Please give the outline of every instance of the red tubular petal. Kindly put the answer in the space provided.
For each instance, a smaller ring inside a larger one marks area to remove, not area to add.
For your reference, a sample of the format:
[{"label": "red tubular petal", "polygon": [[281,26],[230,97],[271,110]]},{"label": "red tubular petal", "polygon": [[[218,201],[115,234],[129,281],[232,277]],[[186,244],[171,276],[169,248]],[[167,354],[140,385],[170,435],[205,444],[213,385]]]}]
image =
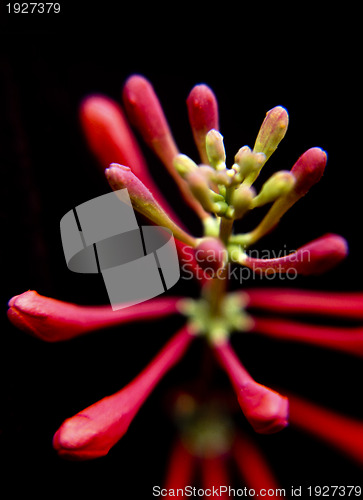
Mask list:
[{"label": "red tubular petal", "polygon": [[291,321],[273,318],[263,318],[253,317],[254,324],[251,330],[259,333],[270,336],[276,339],[282,340],[302,342],[312,344],[317,346],[345,352],[356,356],[363,357],[363,328],[348,328],[338,327],[318,326]]},{"label": "red tubular petal", "polygon": [[54,436],[53,445],[59,455],[65,458],[84,460],[96,458],[106,455],[109,451],[122,437],[126,432],[131,422],[146,399],[160,380],[183,356],[193,337],[189,332],[187,327],[183,327],[164,347],[142,372],[130,383],[120,391],[99,401],[66,420],[63,423]]},{"label": "red tubular petal", "polygon": [[154,319],[179,312],[176,305],[180,299],[176,297],[165,297],[157,298],[119,310],[113,311],[111,306],[82,306],[57,300],[40,295],[35,291],[27,291],[12,298],[9,302],[8,316],[11,322],[20,329],[45,341],[52,342],[67,340],[95,330],[134,321],[142,321]]},{"label": "red tubular petal", "polygon": [[147,145],[158,155],[161,160],[167,167],[172,166],[173,159],[178,154],[178,150],[173,138],[165,116],[158,98],[150,82],[142,76],[138,75],[132,75],[126,82],[123,89],[123,100],[127,114],[131,122],[141,134]]},{"label": "red tubular petal", "polygon": [[289,394],[290,408],[290,419],[291,425],[309,433],[322,440],[328,444],[336,448],[359,464],[363,466],[363,422],[337,413],[307,401],[302,398]]},{"label": "red tubular petal", "polygon": [[111,162],[119,162],[129,166],[138,177],[146,176],[149,180],[149,175],[145,161],[134,136],[121,108],[116,102],[106,97],[99,95],[93,95],[84,99],[80,107],[80,119],[89,147],[105,169]]},{"label": "red tubular petal", "polygon": [[309,191],[311,187],[319,181],[323,175],[327,160],[327,154],[321,149],[317,147],[310,149],[303,153],[291,169],[291,171],[296,179],[296,183],[294,187],[294,192],[300,196],[300,197],[304,195]]},{"label": "red tubular petal", "polygon": [[363,293],[359,292],[344,293],[338,292],[310,291],[295,289],[281,289],[275,288],[271,289],[257,288],[246,290],[242,293],[248,297],[248,307],[257,308],[277,312],[300,313],[311,313],[321,315],[340,316],[355,319],[363,319]]},{"label": "red tubular petal", "polygon": [[106,177],[112,189],[116,191],[127,188],[134,209],[158,225],[167,227],[171,230],[175,237],[194,247],[196,241],[194,238],[183,230],[162,208],[157,202],[149,190],[131,170],[129,167],[117,164],[111,164],[105,171]]},{"label": "red tubular petal", "polygon": [[179,439],[174,444],[167,468],[165,483],[165,487],[167,490],[171,489],[175,490],[179,488],[183,489],[187,486],[192,484],[194,473],[196,459],[185,447]]},{"label": "red tubular petal", "polygon": [[104,169],[108,167],[111,163],[118,163],[128,166],[132,171],[152,193],[154,197],[164,210],[172,216],[177,221],[176,216],[150,175],[141,151],[121,108],[117,103],[110,99],[103,96],[94,95],[89,97],[84,100],[80,108],[80,120],[89,146],[91,150],[95,155]]},{"label": "red tubular petal", "polygon": [[254,381],[238,359],[228,341],[214,345],[214,350],[220,363],[227,373],[232,383],[238,398],[239,403],[245,416],[256,432],[264,434],[276,433],[288,425],[288,400],[276,392]]},{"label": "red tubular petal", "polygon": [[204,490],[209,490],[212,492],[216,490],[218,491],[218,498],[226,499],[230,498],[228,491],[228,487],[231,483],[231,480],[229,476],[226,462],[226,458],[222,456],[217,456],[213,457],[204,457],[201,461],[202,483]]},{"label": "red tubular petal", "polygon": [[260,259],[247,256],[242,263],[256,272],[261,272],[267,274],[295,272],[302,275],[320,274],[325,272],[336,266],[342,260],[348,255],[348,248],[346,240],[342,237],[334,234],[327,234],[301,247],[295,252],[284,257],[269,259]]},{"label": "red tubular petal", "polygon": [[235,440],[232,450],[233,455],[242,477],[248,488],[252,488],[259,492],[263,488],[267,490],[278,490],[279,486],[267,462],[265,457],[257,445],[249,438],[246,435],[239,432]]},{"label": "red tubular petal", "polygon": [[215,96],[212,90],[207,85],[201,84],[193,87],[187,99],[187,105],[189,120],[192,129],[194,140],[200,155],[202,163],[208,164],[208,157],[206,151],[206,135],[211,129],[219,130],[219,123],[218,104]]},{"label": "red tubular petal", "polygon": [[123,100],[126,112],[132,124],[138,129],[146,143],[162,161],[177,184],[186,201],[196,212],[201,218],[205,218],[207,215],[200,205],[192,196],[186,183],[180,176],[174,166],[173,160],[179,153],[160,103],[158,98],[150,82],[142,76],[138,75],[133,75],[126,81],[123,91]]}]

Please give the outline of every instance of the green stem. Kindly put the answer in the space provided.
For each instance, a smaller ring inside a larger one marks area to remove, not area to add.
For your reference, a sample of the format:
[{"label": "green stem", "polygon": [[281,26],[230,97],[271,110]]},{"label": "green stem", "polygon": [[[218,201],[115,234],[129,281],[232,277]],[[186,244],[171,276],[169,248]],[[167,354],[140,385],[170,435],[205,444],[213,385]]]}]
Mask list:
[{"label": "green stem", "polygon": [[[218,316],[221,311],[221,306],[226,293],[227,287],[228,261],[226,262],[223,269],[219,272],[210,285],[207,295],[207,299],[209,303],[212,316]],[[233,227],[233,219],[227,219],[222,216],[220,226],[219,237],[226,246],[231,235]]]}]

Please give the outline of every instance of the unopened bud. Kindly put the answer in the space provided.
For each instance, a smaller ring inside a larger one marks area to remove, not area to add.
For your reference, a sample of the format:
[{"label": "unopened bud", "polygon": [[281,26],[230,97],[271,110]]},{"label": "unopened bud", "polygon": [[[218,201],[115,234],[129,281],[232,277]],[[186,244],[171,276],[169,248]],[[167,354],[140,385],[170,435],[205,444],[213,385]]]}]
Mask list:
[{"label": "unopened bud", "polygon": [[195,170],[187,175],[185,179],[187,182],[192,193],[206,211],[219,214],[225,211],[227,205],[224,201],[224,197],[218,194],[211,190],[208,184],[207,180],[204,175],[197,170]]},{"label": "unopened bud", "polygon": [[193,247],[196,241],[195,238],[187,233],[173,221],[157,202],[152,194],[142,182],[132,173],[131,169],[125,166],[117,164],[111,164],[109,168],[105,170],[106,177],[112,189],[115,191],[126,188],[128,191],[134,209],[145,216],[156,224],[170,229],[175,237],[181,241]]},{"label": "unopened bud", "polygon": [[233,218],[238,219],[242,217],[250,208],[255,193],[254,189],[243,185],[242,185],[233,191],[231,204],[234,209],[234,213]]},{"label": "unopened bud", "polygon": [[187,156],[183,154],[179,154],[173,159],[174,166],[182,178],[184,179],[186,175],[195,170],[198,168],[197,164],[191,159]]},{"label": "unopened bud", "polygon": [[236,172],[236,176],[240,178],[238,179],[245,182],[245,184],[251,185],[258,176],[260,171],[266,160],[264,153],[257,153],[251,150],[248,146],[243,146],[245,147],[240,148],[235,157],[235,161],[236,167],[232,167]]},{"label": "unopened bud", "polygon": [[274,201],[281,196],[283,196],[289,192],[293,187],[295,183],[295,177],[291,172],[287,171],[280,171],[273,174],[264,184],[261,189],[260,193],[254,198],[253,203],[253,207],[261,206]]},{"label": "unopened bud", "polygon": [[223,142],[223,137],[217,130],[213,129],[207,133],[206,138],[206,150],[208,158],[210,165],[216,169],[220,169],[225,168],[225,163],[226,157],[225,150]]},{"label": "unopened bud", "polygon": [[259,131],[254,147],[254,152],[263,152],[266,156],[266,162],[272,154],[277,148],[286,133],[288,125],[288,114],[285,108],[278,106],[268,111]]},{"label": "unopened bud", "polygon": [[219,126],[218,109],[218,105],[217,100],[212,90],[204,84],[194,86],[187,99],[187,104],[189,121],[192,129],[194,139],[199,152],[202,163],[208,163],[208,159],[206,151],[206,134],[212,129],[218,130]]}]

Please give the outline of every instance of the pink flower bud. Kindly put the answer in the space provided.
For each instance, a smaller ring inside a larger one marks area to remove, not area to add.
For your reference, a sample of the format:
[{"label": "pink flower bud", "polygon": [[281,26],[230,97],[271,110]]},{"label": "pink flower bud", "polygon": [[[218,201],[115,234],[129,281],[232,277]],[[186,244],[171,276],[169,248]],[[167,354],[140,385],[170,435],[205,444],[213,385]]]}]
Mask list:
[{"label": "pink flower bud", "polygon": [[123,100],[128,117],[141,134],[147,145],[151,148],[164,164],[177,184],[185,200],[201,218],[205,218],[207,215],[200,205],[194,199],[191,195],[188,187],[177,171],[174,166],[174,159],[179,153],[178,149],[175,143],[165,116],[158,98],[150,82],[140,75],[132,75],[126,82],[123,91]]},{"label": "pink flower bud", "polygon": [[155,319],[178,312],[177,304],[180,299],[169,297],[156,298],[130,307],[114,311],[110,306],[82,306],[57,300],[40,295],[35,291],[28,291],[12,298],[9,302],[8,317],[13,324],[20,329],[32,335],[45,341],[52,342],[67,340],[95,330],[134,321],[142,321]]},{"label": "pink flower bud", "polygon": [[213,346],[218,360],[227,373],[232,383],[238,399],[241,408],[245,416],[256,432],[264,434],[268,434],[278,432],[288,425],[288,402],[287,398],[264,386],[255,382],[240,362],[228,341],[224,341]]},{"label": "pink flower bud", "polygon": [[290,419],[291,425],[317,437],[346,455],[362,466],[363,464],[363,423],[350,417],[342,415],[307,401],[302,398],[289,394],[290,406]]},{"label": "pink flower bud", "polygon": [[[173,138],[165,116],[158,98],[150,82],[142,76],[138,75],[132,75],[126,82],[123,89],[123,100],[127,114],[131,122],[138,130],[146,143],[159,157],[166,166],[171,168],[174,157],[178,154],[178,150]],[[173,168],[170,172],[174,172]]]},{"label": "pink flower bud", "polygon": [[89,147],[105,169],[111,162],[118,162],[124,164],[130,167],[136,175],[141,178],[145,176],[149,179],[149,175],[145,161],[134,136],[121,108],[117,103],[106,97],[99,95],[94,95],[85,98],[80,107],[80,119]]},{"label": "pink flower bud", "polygon": [[273,204],[260,223],[249,235],[248,244],[251,244],[257,241],[263,236],[273,229],[279,222],[282,216],[302,197],[306,194],[315,183],[319,181],[323,174],[327,159],[326,153],[321,148],[311,148],[300,157],[292,168],[291,171],[295,178],[294,186],[283,196],[279,197]]},{"label": "pink flower bud", "polygon": [[340,316],[355,319],[363,319],[363,293],[359,292],[350,292],[352,293],[340,292],[314,291],[294,289],[283,289],[275,288],[271,289],[259,288],[244,290],[243,295],[248,298],[248,307],[263,309],[275,312],[300,313],[305,313],[323,315]]},{"label": "pink flower bud", "polygon": [[164,347],[145,369],[130,383],[120,391],[99,401],[66,420],[63,423],[54,436],[53,445],[60,456],[71,459],[86,460],[101,457],[107,454],[111,448],[122,438],[139,409],[160,380],[183,356],[193,337],[184,326]]},{"label": "pink flower bud", "polygon": [[105,172],[106,177],[112,189],[116,191],[123,188],[127,188],[133,207],[139,212],[158,225],[169,228],[173,233],[176,238],[191,246],[195,246],[195,239],[175,223],[156,201],[152,194],[144,184],[133,173],[130,168],[122,165],[112,164]]},{"label": "pink flower bud", "polygon": [[279,144],[285,135],[287,130],[289,118],[286,109],[280,106],[277,106],[268,111],[259,131],[253,150],[257,153],[261,152],[265,154],[267,161],[275,150],[276,150]]},{"label": "pink flower bud", "polygon": [[342,260],[348,255],[348,248],[346,240],[340,236],[332,234],[327,234],[301,247],[295,252],[283,257],[270,259],[265,259],[253,258],[246,255],[240,261],[240,263],[252,269],[256,272],[260,272],[266,274],[295,272],[302,275],[320,274],[325,272],[336,266]]},{"label": "pink flower bud", "polygon": [[324,172],[327,160],[327,155],[322,149],[315,147],[308,150],[302,155],[300,157],[294,165],[291,170],[296,180],[293,191],[300,197],[306,194],[314,184],[316,184],[321,178]]},{"label": "pink flower bud", "polygon": [[120,106],[112,100],[100,95],[93,95],[85,99],[81,105],[80,110],[80,121],[89,146],[91,150],[95,155],[104,169],[108,167],[111,163],[119,163],[128,166],[132,171],[147,187],[163,208],[175,218],[177,218],[151,176],[140,149],[129,125]]},{"label": "pink flower bud", "polygon": [[192,129],[194,140],[200,155],[202,163],[208,164],[208,156],[206,152],[206,135],[211,129],[219,130],[218,104],[215,95],[207,85],[201,84],[193,87],[187,99],[187,104],[189,120]]}]

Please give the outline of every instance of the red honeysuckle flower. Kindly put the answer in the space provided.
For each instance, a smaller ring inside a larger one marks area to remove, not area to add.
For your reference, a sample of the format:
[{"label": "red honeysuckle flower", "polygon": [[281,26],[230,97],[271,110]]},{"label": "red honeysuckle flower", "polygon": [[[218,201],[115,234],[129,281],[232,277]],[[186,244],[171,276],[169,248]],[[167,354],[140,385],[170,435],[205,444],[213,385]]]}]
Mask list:
[{"label": "red honeysuckle flower", "polygon": [[327,153],[320,148],[315,147],[307,150],[301,155],[291,169],[291,172],[295,178],[295,182],[293,188],[283,196],[279,197],[273,204],[263,219],[249,235],[248,240],[248,244],[253,243],[272,230],[277,225],[284,214],[320,180],[325,170],[327,159]]},{"label": "red honeysuckle flower", "polygon": [[325,272],[334,267],[348,255],[348,246],[346,241],[343,237],[333,234],[327,234],[301,247],[295,252],[283,257],[268,259],[262,259],[250,257],[246,254],[239,259],[239,263],[244,265],[252,269],[256,272],[262,272],[266,274],[277,273],[285,273],[293,270],[302,275],[320,274]]},{"label": "red honeysuckle flower", "polygon": [[268,434],[276,432],[287,426],[288,422],[288,400],[276,392],[254,381],[237,357],[229,342],[225,341],[214,345],[213,347],[218,360],[226,371],[232,383],[242,410],[245,416],[256,432],[264,434]]},{"label": "red honeysuckle flower", "polygon": [[327,159],[327,153],[320,148],[315,147],[309,149],[299,157],[299,158],[293,166],[291,170],[296,180],[294,187],[294,191],[296,195],[303,196],[310,190],[312,186],[320,180],[325,170]]},{"label": "red honeysuckle flower", "polygon": [[211,130],[219,130],[219,121],[218,104],[215,96],[212,90],[207,85],[201,84],[193,87],[187,99],[187,105],[189,121],[192,129],[194,140],[198,150],[202,163],[208,164],[208,157],[206,151],[206,139],[207,133]]},{"label": "red honeysuckle flower", "polygon": [[69,458],[83,460],[100,457],[106,455],[114,444],[119,441],[126,431],[139,409],[161,378],[180,360],[193,338],[188,328],[183,326],[168,342],[159,353],[139,375],[130,383],[118,392],[101,400],[78,413],[64,422],[53,437],[53,444],[59,455]]},{"label": "red honeysuckle flower", "polygon": [[189,188],[184,180],[180,177],[173,164],[174,159],[179,153],[179,152],[159,100],[150,82],[142,76],[138,75],[132,75],[126,82],[124,86],[122,95],[126,113],[132,123],[141,134],[146,144],[153,150],[163,163],[177,184],[186,201],[196,212],[202,218],[208,217],[206,213],[190,194]]},{"label": "red honeysuckle flower", "polygon": [[123,165],[127,165],[132,171],[153,194],[154,197],[170,217],[182,226],[182,222],[180,221],[168,202],[166,201],[159,188],[151,176],[141,150],[121,107],[118,103],[107,97],[100,95],[91,95],[83,100],[79,110],[81,126],[88,144],[91,150],[98,160],[103,169],[107,168],[111,163],[119,163]]},{"label": "red honeysuckle flower", "polygon": [[9,302],[8,316],[11,322],[20,329],[47,342],[56,342],[70,339],[98,329],[119,325],[133,321],[146,321],[178,313],[178,304],[181,298],[175,297],[158,297],[145,302],[115,311],[109,306],[82,306],[39,295],[36,291],[27,291],[12,298]]}]

